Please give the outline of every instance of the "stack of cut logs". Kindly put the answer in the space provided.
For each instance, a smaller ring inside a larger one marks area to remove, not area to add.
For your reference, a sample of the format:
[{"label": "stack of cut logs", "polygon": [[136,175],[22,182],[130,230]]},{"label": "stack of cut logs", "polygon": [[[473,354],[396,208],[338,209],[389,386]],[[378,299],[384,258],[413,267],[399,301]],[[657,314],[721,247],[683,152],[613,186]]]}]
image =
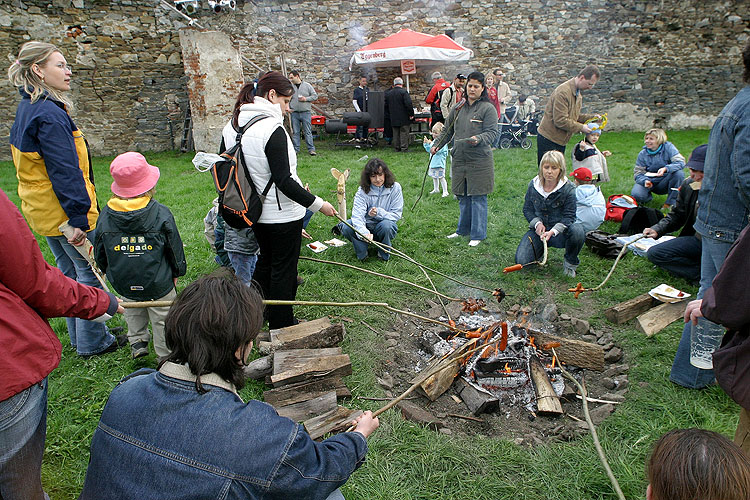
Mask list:
[{"label": "stack of cut logs", "polygon": [[280,415],[302,423],[312,438],[317,439],[328,433],[346,429],[361,412],[337,405],[337,398],[352,396],[342,378],[352,373],[350,355],[343,354],[339,344],[343,339],[345,331],[343,324],[332,324],[328,318],[322,318],[284,328],[261,333],[256,340],[259,350],[264,356],[250,363],[245,370],[247,378],[264,379],[273,389],[264,392],[264,400],[275,408]]}]

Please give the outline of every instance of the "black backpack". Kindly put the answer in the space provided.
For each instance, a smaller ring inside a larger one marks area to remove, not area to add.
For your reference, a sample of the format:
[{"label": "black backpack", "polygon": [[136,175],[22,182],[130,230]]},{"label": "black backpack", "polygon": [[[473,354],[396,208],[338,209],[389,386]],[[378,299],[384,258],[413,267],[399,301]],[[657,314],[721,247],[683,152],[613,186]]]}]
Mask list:
[{"label": "black backpack", "polygon": [[665,216],[660,211],[649,207],[638,206],[638,207],[627,210],[623,216],[622,222],[618,233],[623,234],[632,235],[637,233],[641,233],[644,229],[649,228],[655,224]]},{"label": "black backpack", "polygon": [[268,116],[260,115],[253,118],[237,132],[235,145],[220,154],[222,159],[214,163],[211,168],[218,195],[218,210],[225,223],[231,227],[237,229],[249,228],[261,218],[263,199],[267,194],[273,182],[269,180],[262,193],[259,195],[245,164],[241,143],[241,139],[246,130],[251,126]]},{"label": "black backpack", "polygon": [[614,259],[618,256],[624,245],[616,241],[617,235],[608,234],[600,230],[594,230],[587,233],[585,237],[585,243],[592,253],[605,258]]}]

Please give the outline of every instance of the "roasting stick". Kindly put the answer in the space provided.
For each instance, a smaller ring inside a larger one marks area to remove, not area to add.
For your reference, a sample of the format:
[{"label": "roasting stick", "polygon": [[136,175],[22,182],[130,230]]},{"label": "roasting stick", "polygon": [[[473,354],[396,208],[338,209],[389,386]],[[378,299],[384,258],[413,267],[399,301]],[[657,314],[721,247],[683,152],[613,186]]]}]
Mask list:
[{"label": "roasting stick", "polygon": [[[496,291],[461,281],[446,274],[431,268],[420,263],[397,249],[379,242],[372,241],[373,244],[380,248],[388,251],[426,270],[434,273],[454,282],[476,290],[484,291],[494,295]],[[351,228],[356,232],[361,235],[359,232],[344,220],[338,217],[342,222]]]},{"label": "roasting stick", "polygon": [[299,259],[345,267],[366,273],[389,279],[412,286],[419,289],[436,295],[450,301],[460,302],[465,299],[451,297],[436,291],[408,281],[388,275],[348,264],[325,260],[318,259],[310,257],[300,256]]},{"label": "roasting stick", "polygon": [[[93,246],[87,238],[82,246],[73,246],[86,261],[105,291],[109,292],[110,291],[104,280],[103,274],[97,265],[93,257]],[[74,233],[74,229],[67,220],[59,225],[58,229],[66,238],[71,239]]]},{"label": "roasting stick", "polygon": [[[541,261],[538,260],[524,264],[516,264],[512,266],[506,267],[503,269],[503,273],[508,273],[516,271],[521,269],[527,266],[534,265],[538,265],[541,267],[545,265],[547,260],[548,254],[548,244],[546,240],[540,238],[543,244],[543,257]],[[529,236],[529,240],[531,241],[531,237]],[[533,247],[533,241],[532,243],[532,249]]]},{"label": "roasting stick", "polygon": [[595,426],[590,416],[587,400],[588,396],[585,386],[585,382],[582,384],[565,369],[557,356],[554,348],[552,348],[553,354],[564,377],[568,379],[576,385],[582,396],[582,405],[585,419],[590,431],[598,456],[617,495],[620,500],[626,500],[617,480],[614,475],[610,467],[600,443],[598,437]]},{"label": "roasting stick", "polygon": [[597,286],[593,288],[583,288],[581,283],[579,282],[575,288],[568,289],[569,292],[573,292],[576,300],[580,294],[587,291],[596,291],[602,288],[606,283],[613,273],[618,263],[622,256],[626,253],[628,246],[636,242],[645,237],[645,235],[641,234],[636,238],[629,242],[625,244],[619,253],[608,274],[602,282]]}]

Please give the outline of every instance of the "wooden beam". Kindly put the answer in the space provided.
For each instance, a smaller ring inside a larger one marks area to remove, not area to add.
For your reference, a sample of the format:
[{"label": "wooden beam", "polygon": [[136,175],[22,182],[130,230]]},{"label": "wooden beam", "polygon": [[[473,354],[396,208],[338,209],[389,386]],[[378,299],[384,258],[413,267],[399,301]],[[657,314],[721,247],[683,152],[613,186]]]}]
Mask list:
[{"label": "wooden beam", "polygon": [[278,387],[300,381],[331,376],[346,376],[352,374],[351,362],[348,355],[338,355],[336,356],[330,356],[311,361],[298,368],[285,371],[278,374],[274,374],[270,378],[271,383],[274,387]]},{"label": "wooden beam", "polygon": [[312,321],[298,324],[293,326],[271,331],[271,338],[272,348],[274,351],[294,349],[325,348],[337,346],[343,339],[345,331],[343,323],[338,323],[332,326],[327,317]]},{"label": "wooden beam", "polygon": [[268,390],[263,393],[263,400],[275,407],[282,406],[303,400],[310,397],[306,394],[319,394],[332,390],[336,391],[337,397],[351,397],[351,392],[345,385],[341,377],[327,377],[323,378],[286,385],[282,387]]},{"label": "wooden beam", "polygon": [[629,300],[618,304],[610,308],[605,311],[605,317],[611,322],[615,324],[622,324],[657,305],[659,302],[647,293],[645,293]]},{"label": "wooden beam", "polygon": [[397,405],[401,411],[403,418],[412,421],[436,431],[447,425],[444,422],[430,412],[418,405],[409,401],[401,401]]},{"label": "wooden beam", "polygon": [[273,373],[280,373],[292,369],[298,368],[311,361],[328,356],[341,355],[343,350],[339,347],[331,347],[333,348],[311,349],[294,349],[279,351],[275,351],[273,357]]},{"label": "wooden beam", "polygon": [[532,355],[529,361],[530,373],[534,386],[536,395],[537,409],[539,413],[548,414],[554,414],[558,415],[563,413],[559,398],[553,388],[546,373],[537,356]]},{"label": "wooden beam", "polygon": [[499,400],[488,392],[476,388],[461,377],[457,378],[458,392],[462,400],[474,415],[478,415],[482,413],[487,413],[496,410],[499,406]]},{"label": "wooden beam", "polygon": [[559,344],[559,347],[554,347],[561,362],[582,368],[600,371],[604,370],[604,351],[602,347],[597,344],[561,337],[530,329],[528,329],[529,336],[535,336],[535,343],[537,347],[542,348],[546,344]]},{"label": "wooden beam", "polygon": [[251,361],[248,365],[243,368],[243,372],[246,378],[257,380],[261,380],[266,376],[271,374],[273,369],[273,355],[268,355]]},{"label": "wooden beam", "polygon": [[349,427],[355,419],[359,417],[363,412],[360,410],[354,410],[340,406],[337,409],[307,420],[302,424],[312,439],[318,439],[331,432],[343,431]]},{"label": "wooden beam", "polygon": [[337,409],[337,400],[335,391],[328,391],[310,399],[305,400],[279,407],[275,407],[280,416],[287,417],[297,422],[306,420],[331,411]]},{"label": "wooden beam", "polygon": [[650,337],[678,319],[682,318],[686,307],[685,303],[681,301],[676,303],[664,303],[640,315],[636,319],[637,323],[636,328]]}]

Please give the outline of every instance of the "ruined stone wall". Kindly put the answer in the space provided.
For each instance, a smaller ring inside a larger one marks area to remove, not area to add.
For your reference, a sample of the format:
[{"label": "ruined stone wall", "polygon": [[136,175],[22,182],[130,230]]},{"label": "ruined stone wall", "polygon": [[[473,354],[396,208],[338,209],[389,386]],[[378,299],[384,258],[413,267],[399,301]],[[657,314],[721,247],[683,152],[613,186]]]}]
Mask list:
[{"label": "ruined stone wall", "polygon": [[[602,70],[602,81],[583,98],[586,111],[609,112],[612,128],[644,129],[655,123],[671,128],[709,126],[723,105],[742,87],[740,51],[750,37],[750,8],[747,0],[702,1],[694,0],[591,0],[586,2],[567,0],[421,0],[413,1],[391,0],[238,0],[237,10],[213,14],[204,0],[194,19],[205,28],[229,33],[241,47],[243,55],[264,68],[280,69],[279,55],[284,53],[288,69],[298,68],[321,96],[318,104],[334,117],[350,109],[354,80],[362,72],[369,76],[375,89],[387,89],[397,70],[347,66],[353,50],[404,28],[436,34],[449,30],[476,55],[467,65],[438,67],[446,74],[502,67],[513,92],[535,95],[540,107],[555,86],[572,76],[587,63],[596,62]],[[187,95],[178,31],[187,21],[155,0],[14,0],[0,4],[0,54],[13,54],[25,40],[36,39],[57,43],[75,68],[72,98],[76,105],[74,116],[97,154],[113,154],[127,149],[164,150],[178,145]],[[8,84],[0,87],[0,109],[7,118],[0,125],[0,137],[6,140],[18,97]],[[433,68],[424,67],[411,77],[411,94],[422,107]],[[255,77],[257,70],[245,64],[245,77]]]}]

